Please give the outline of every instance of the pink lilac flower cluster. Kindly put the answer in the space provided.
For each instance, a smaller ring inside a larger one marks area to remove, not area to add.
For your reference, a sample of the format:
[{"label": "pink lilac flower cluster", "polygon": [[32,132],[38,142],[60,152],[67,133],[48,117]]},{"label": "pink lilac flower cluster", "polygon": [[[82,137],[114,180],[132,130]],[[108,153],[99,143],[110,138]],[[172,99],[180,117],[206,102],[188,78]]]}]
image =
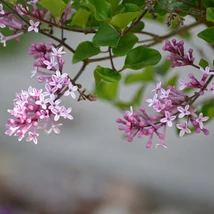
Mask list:
[{"label": "pink lilac flower cluster", "polygon": [[[154,94],[152,98],[145,100],[148,102],[148,106],[153,108],[155,114],[151,116],[148,115],[144,107],[140,107],[140,113],[134,112],[132,106],[130,111],[126,111],[124,115],[123,119],[117,119],[117,123],[121,124],[118,129],[124,131],[130,143],[136,135],[139,139],[143,136],[149,136],[149,139],[146,145],[147,149],[151,147],[153,138],[155,134],[159,141],[156,145],[156,147],[161,146],[166,147],[165,141],[166,129],[167,126],[171,128],[174,124],[180,131],[179,136],[182,137],[186,133],[191,133],[190,127],[197,133],[203,132],[206,135],[210,134],[208,130],[204,128],[204,123],[209,119],[206,115],[205,117],[202,112],[196,113],[196,110],[193,106],[193,104],[198,97],[202,96],[207,90],[213,94],[214,94],[214,83],[212,80],[214,76],[214,71],[210,70],[210,67],[200,68],[202,75],[201,79],[197,79],[191,72],[184,80],[180,79],[179,82],[180,84],[179,91],[173,86],[168,86],[167,89],[164,89],[161,82],[157,83],[156,88],[152,90]],[[187,96],[180,91],[186,88],[193,88],[199,90],[192,96]],[[177,123],[177,119],[181,119],[184,121],[181,123]]]},{"label": "pink lilac flower cluster", "polygon": [[[204,117],[202,112],[198,115],[197,115],[193,106],[188,104],[190,100],[188,96],[185,95],[180,92],[173,86],[168,86],[166,91],[159,82],[154,90],[152,90],[154,94],[153,98],[145,100],[149,103],[149,107],[153,107],[156,113],[155,115],[149,116],[146,111],[144,107],[140,107],[140,112],[142,113],[133,112],[133,109],[131,107],[131,111],[126,111],[124,115],[124,119],[117,119],[116,123],[123,124],[118,126],[118,129],[124,131],[130,143],[134,138],[136,136],[141,139],[144,136],[149,136],[149,139],[146,145],[149,149],[152,145],[152,141],[155,135],[156,135],[159,141],[156,145],[156,147],[162,146],[166,148],[165,139],[166,131],[166,127],[172,127],[175,122],[177,127],[180,131],[179,137],[182,137],[186,133],[191,133],[191,130],[187,127],[190,126],[198,133],[203,132],[206,136],[210,132],[204,128],[203,122],[207,121],[209,117]],[[183,118],[184,122],[180,124],[174,121],[179,118],[179,119]]]},{"label": "pink lilac flower cluster", "polygon": [[168,60],[172,60],[173,61],[171,65],[172,68],[177,67],[191,65],[193,65],[193,63],[195,59],[193,56],[193,49],[189,49],[188,52],[188,54],[185,54],[184,49],[184,41],[176,41],[176,39],[173,39],[171,43],[169,40],[167,40],[165,41],[165,45],[163,48],[164,51],[166,51],[170,52],[170,54],[167,58]]},{"label": "pink lilac flower cluster", "polygon": [[[19,40],[20,36],[27,32],[33,31],[37,33],[40,31],[40,25],[44,22],[48,22],[52,19],[56,24],[57,22],[54,17],[51,16],[50,12],[45,9],[40,9],[37,4],[38,0],[28,1],[28,7],[25,1],[24,7],[22,4],[16,4],[14,8],[13,7],[13,12],[10,12],[4,9],[2,4],[0,4],[0,29],[3,28],[8,27],[9,29],[13,31],[12,34],[13,35],[5,36],[1,33],[0,34],[0,43],[3,43],[3,46],[6,46],[6,41],[14,39]],[[71,13],[71,7],[72,1],[70,1],[65,9],[61,20],[60,21],[61,24],[65,23],[66,20],[70,17]]]},{"label": "pink lilac flower cluster", "polygon": [[[71,95],[72,98],[76,99],[75,91],[77,91],[78,87],[73,85],[67,73],[62,73],[62,70],[64,62],[61,55],[65,53],[61,47],[57,49],[53,45],[51,48],[51,42],[47,45],[43,43],[38,44],[32,44],[29,51],[30,55],[33,55],[36,60],[33,66],[38,65],[36,66],[32,76],[37,74],[38,82],[45,82],[45,92],[41,89],[37,89],[30,86],[27,91],[21,91],[21,93],[17,94],[14,100],[14,108],[8,111],[13,117],[8,120],[6,134],[11,135],[17,136],[19,141],[21,141],[27,133],[28,135],[26,139],[28,141],[32,141],[36,144],[37,143],[38,131],[39,129],[43,129],[46,133],[50,133],[53,131],[56,133],[60,133],[59,128],[62,124],[55,124],[61,117],[65,119],[67,118],[72,120],[73,118],[70,114],[73,108],[67,108],[59,103],[61,103],[60,97],[64,95],[66,96]],[[51,65],[51,60],[53,61]]]}]

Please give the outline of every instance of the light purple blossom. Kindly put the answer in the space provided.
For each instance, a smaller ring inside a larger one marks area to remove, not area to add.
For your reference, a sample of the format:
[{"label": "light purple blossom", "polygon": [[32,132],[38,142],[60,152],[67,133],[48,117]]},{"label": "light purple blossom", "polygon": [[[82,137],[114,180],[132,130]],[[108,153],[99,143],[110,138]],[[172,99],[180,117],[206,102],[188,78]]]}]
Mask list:
[{"label": "light purple blossom", "polygon": [[0,4],[0,14],[3,15],[5,14],[5,11],[3,10],[3,6],[4,5]]},{"label": "light purple blossom", "polygon": [[47,65],[47,69],[49,70],[53,68],[53,67],[57,65],[57,61],[56,63],[54,57],[52,57],[51,56],[50,61],[46,60],[43,61],[44,64]]},{"label": "light purple blossom", "polygon": [[179,81],[180,85],[179,90],[183,90],[184,89],[188,86],[188,82],[189,82],[187,77],[183,78],[185,79],[180,79]]},{"label": "light purple blossom", "polygon": [[162,88],[161,89],[161,93],[160,97],[161,99],[165,99],[168,98],[170,91],[170,89],[166,90]]},{"label": "light purple blossom", "polygon": [[51,55],[57,57],[63,57],[61,56],[67,52],[65,52],[63,51],[63,47],[60,47],[58,50],[54,47],[52,47],[52,51]]},{"label": "light purple blossom", "polygon": [[207,120],[210,118],[206,116],[204,117],[203,118],[203,113],[200,113],[196,120],[196,121],[199,125],[200,129],[203,129],[203,122],[207,121]]},{"label": "light purple blossom", "polygon": [[161,90],[162,86],[161,88],[162,83],[160,82],[156,84],[156,88],[151,91],[157,93]]},{"label": "light purple blossom", "polygon": [[46,109],[47,108],[47,104],[49,101],[49,99],[43,99],[45,98],[44,95],[45,94],[40,94],[39,98],[40,99],[36,101],[35,104],[42,106],[43,109]]},{"label": "light purple blossom", "polygon": [[37,33],[39,32],[38,26],[40,25],[40,22],[38,21],[34,23],[31,19],[30,21],[30,25],[32,26],[28,27],[28,32],[33,31]]},{"label": "light purple blossom", "polygon": [[187,127],[187,121],[184,121],[186,122],[182,125],[183,124],[178,124],[176,125],[178,129],[180,129],[181,130],[179,134],[180,138],[181,137],[186,133],[191,133],[190,129]]},{"label": "light purple blossom", "polygon": [[133,108],[134,107],[130,106],[130,111],[128,111],[124,112],[129,116],[132,116],[133,114]]},{"label": "light purple blossom", "polygon": [[76,86],[72,86],[74,85],[70,82],[68,86],[69,86],[68,90],[66,91],[65,91],[64,95],[66,96],[71,95],[71,96],[74,100],[76,97],[75,93],[73,92],[77,91],[78,87]]},{"label": "light purple blossom", "polygon": [[176,119],[176,116],[174,115],[171,116],[169,112],[167,111],[165,111],[165,117],[160,120],[161,123],[168,123],[166,124],[170,127],[172,127],[172,121]]},{"label": "light purple blossom", "polygon": [[207,66],[204,70],[201,66],[200,69],[203,74],[214,75],[214,72],[210,72],[210,68]]},{"label": "light purple blossom", "polygon": [[190,111],[188,111],[189,107],[189,105],[187,105],[183,108],[180,106],[177,107],[177,109],[180,113],[178,117],[181,118],[182,118],[187,115],[190,115]]},{"label": "light purple blossom", "polygon": [[156,94],[155,93],[152,99],[148,99],[145,101],[149,103],[148,107],[149,106],[150,107],[154,105],[158,100],[157,97],[158,99],[158,95]]},{"label": "light purple blossom", "polygon": [[32,141],[33,141],[36,145],[38,141],[37,138],[39,135],[38,133],[34,132],[29,132],[28,135],[29,135],[26,139],[26,141],[29,141],[27,142]]}]

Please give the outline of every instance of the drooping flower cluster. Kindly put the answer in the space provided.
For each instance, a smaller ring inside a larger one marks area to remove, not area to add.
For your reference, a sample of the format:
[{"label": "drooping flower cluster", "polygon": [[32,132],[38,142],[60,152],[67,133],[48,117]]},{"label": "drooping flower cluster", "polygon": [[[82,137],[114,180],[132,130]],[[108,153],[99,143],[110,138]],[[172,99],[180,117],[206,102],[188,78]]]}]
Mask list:
[{"label": "drooping flower cluster", "polygon": [[[70,114],[73,108],[67,108],[59,103],[61,103],[60,97],[64,95],[66,96],[71,95],[72,98],[76,99],[75,91],[77,91],[78,87],[73,85],[67,73],[62,73],[64,61],[61,56],[66,52],[62,52],[62,47],[58,49],[50,46],[51,44],[46,45],[43,43],[39,44],[32,44],[28,54],[35,56],[33,57],[37,59],[33,66],[38,65],[33,72],[33,76],[37,74],[38,82],[45,82],[45,92],[41,89],[37,89],[30,86],[28,91],[21,91],[21,93],[17,94],[14,100],[14,108],[8,111],[13,117],[8,120],[6,134],[11,135],[17,136],[19,141],[23,139],[27,133],[28,135],[26,141],[32,141],[37,144],[38,129],[43,129],[47,133],[51,133],[53,130],[55,133],[59,133],[59,127],[63,124],[54,124],[61,117],[65,119],[74,119]],[[58,60],[55,63],[55,57]],[[52,67],[51,64],[50,60],[52,60]],[[49,71],[42,71],[46,69]]]},{"label": "drooping flower cluster", "polygon": [[170,52],[170,54],[167,58],[168,60],[172,60],[171,68],[178,67],[183,66],[192,65],[195,59],[193,56],[193,49],[189,49],[188,52],[188,54],[185,54],[184,49],[184,41],[176,41],[176,39],[173,39],[171,43],[169,40],[167,40],[165,41],[165,45],[163,48],[164,51],[166,51]]},{"label": "drooping flower cluster", "polygon": [[[6,46],[6,41],[14,39],[19,40],[20,36],[27,32],[33,31],[37,33],[40,31],[40,26],[43,22],[46,23],[51,21],[52,19],[53,23],[57,23],[57,21],[50,13],[50,12],[45,9],[42,9],[37,6],[38,0],[28,1],[28,5],[16,4],[13,9],[13,12],[11,12],[7,11],[7,7],[6,10],[1,3],[0,6],[0,29],[2,28],[9,27],[7,28],[13,31],[11,35],[7,36],[4,36],[1,32],[0,35],[0,43],[3,43],[4,46]],[[71,13],[71,7],[72,1],[70,1],[65,9],[59,24],[63,24],[70,17]]]},{"label": "drooping flower cluster", "polygon": [[[166,146],[164,141],[166,133],[166,127],[172,127],[174,122],[176,123],[176,127],[181,130],[179,136],[182,137],[186,133],[192,133],[188,127],[191,126],[198,133],[203,132],[206,136],[210,132],[204,128],[203,122],[207,121],[209,117],[204,117],[202,113],[197,115],[193,106],[188,104],[190,101],[189,97],[184,95],[180,92],[176,90],[176,88],[172,86],[168,86],[166,90],[161,87],[161,81],[154,90],[153,89],[154,94],[153,98],[147,100],[149,107],[153,107],[156,113],[155,115],[149,116],[146,111],[144,107],[140,107],[141,114],[132,111],[134,110],[125,112],[124,119],[117,119],[117,123],[120,123],[119,130],[124,131],[126,136],[128,137],[128,141],[131,142],[136,135],[139,139],[144,136],[149,136],[149,140],[146,145],[147,149],[151,147],[154,134],[158,137],[160,142],[156,143],[156,147],[161,146],[167,147]],[[175,122],[179,117],[179,119],[183,118],[184,122],[180,124]]]},{"label": "drooping flower cluster", "polygon": [[[159,141],[156,145],[156,147],[160,146],[167,147],[164,141],[166,133],[166,127],[172,127],[173,123],[179,130],[179,136],[182,137],[186,133],[190,134],[192,129],[197,133],[203,132],[206,135],[210,134],[208,130],[204,128],[204,124],[209,118],[201,112],[197,112],[193,105],[194,102],[207,91],[208,91],[214,94],[214,82],[212,82],[214,75],[214,71],[211,71],[209,67],[204,68],[199,68],[203,75],[199,81],[191,72],[184,80],[179,80],[180,85],[179,90],[182,90],[186,88],[193,88],[199,90],[192,96],[188,96],[179,91],[173,86],[168,86],[167,89],[164,89],[161,82],[157,83],[156,88],[152,90],[154,94],[152,98],[145,100],[148,102],[148,106],[153,108],[156,114],[149,116],[144,107],[140,107],[140,113],[133,112],[133,109],[125,112],[123,119],[117,119],[116,122],[120,124],[118,128],[126,133],[129,143],[133,140],[136,135],[139,139],[144,136],[149,136],[149,139],[146,145],[147,149],[151,147],[153,138],[156,135]],[[173,39],[173,46],[168,40],[164,48],[164,49],[170,51],[172,60],[172,56],[174,65],[171,67],[187,65],[193,63],[194,59],[192,56],[192,50],[189,51],[190,55],[189,58],[184,53],[183,42],[177,42]],[[179,123],[176,121],[180,118],[183,122]],[[176,58],[178,54],[181,58]]]}]

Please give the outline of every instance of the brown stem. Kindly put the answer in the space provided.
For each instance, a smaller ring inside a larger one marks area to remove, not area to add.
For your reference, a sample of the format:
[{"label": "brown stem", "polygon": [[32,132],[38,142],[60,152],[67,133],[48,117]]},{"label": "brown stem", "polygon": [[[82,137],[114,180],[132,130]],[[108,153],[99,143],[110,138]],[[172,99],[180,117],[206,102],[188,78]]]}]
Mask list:
[{"label": "brown stem", "polygon": [[61,44],[65,47],[70,51],[73,53],[75,53],[75,50],[66,43],[60,39],[59,39],[56,37],[50,34],[40,30],[39,33],[40,33],[50,38],[51,38],[56,41],[60,43],[58,44]]},{"label": "brown stem", "polygon": [[111,51],[111,47],[108,48],[109,55],[111,66],[114,71],[116,71],[116,68],[115,68],[113,60]]},{"label": "brown stem", "polygon": [[84,62],[83,60],[83,64],[79,71],[76,75],[72,80],[73,85],[80,76],[85,69],[88,63],[89,62],[85,60]]},{"label": "brown stem", "polygon": [[121,36],[123,37],[124,35],[130,31],[135,27],[136,27],[136,26],[145,15],[148,11],[146,8],[142,13],[137,19],[136,21],[132,23],[130,27],[128,27],[125,31],[121,32]]}]

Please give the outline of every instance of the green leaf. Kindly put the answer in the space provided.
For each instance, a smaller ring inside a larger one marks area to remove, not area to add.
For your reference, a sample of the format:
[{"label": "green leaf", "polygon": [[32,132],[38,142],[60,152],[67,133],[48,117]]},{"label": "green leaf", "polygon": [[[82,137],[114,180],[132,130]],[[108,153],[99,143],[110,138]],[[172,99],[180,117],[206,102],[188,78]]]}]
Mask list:
[{"label": "green leaf", "polygon": [[149,67],[147,68],[143,71],[140,73],[132,73],[127,75],[125,79],[125,84],[130,84],[142,82],[146,81],[146,82],[155,80],[154,79],[154,73],[152,69],[152,67]]},{"label": "green leaf", "polygon": [[176,74],[174,75],[166,82],[165,86],[176,86],[177,84],[177,82],[179,75]]},{"label": "green leaf", "polygon": [[204,116],[208,116],[210,121],[213,117],[214,119],[214,101],[212,100],[210,100],[210,101],[204,104],[203,105],[203,106],[201,110]]},{"label": "green leaf", "polygon": [[137,37],[132,33],[128,33],[124,35],[125,36],[120,38],[122,39],[120,39],[118,44],[117,47],[113,48],[112,49],[113,52],[115,56],[123,56],[127,54],[133,47],[138,41],[138,37]]},{"label": "green leaf", "polygon": [[102,81],[101,83],[100,81],[100,84],[96,86],[95,91],[94,93],[101,99],[108,100],[112,101],[113,100],[116,98],[118,89],[118,83],[107,83]]},{"label": "green leaf", "polygon": [[97,87],[99,85],[102,79],[98,73],[97,73],[95,69],[93,73],[94,74],[95,84]]},{"label": "green leaf", "polygon": [[145,4],[145,0],[123,0],[122,4],[123,3],[124,4],[129,3],[136,4],[138,6],[143,6]]},{"label": "green leaf", "polygon": [[211,44],[213,44],[214,42],[214,27],[210,27],[200,32],[197,36],[202,39]]},{"label": "green leaf", "polygon": [[143,29],[145,25],[144,22],[141,21],[137,23],[137,25],[129,32],[135,32],[133,33],[141,32]]},{"label": "green leaf", "polygon": [[111,18],[110,23],[111,24],[115,26],[121,28],[119,29],[123,29],[127,27],[127,25],[137,17],[140,15],[140,12],[126,12],[128,13],[117,14]]},{"label": "green leaf", "polygon": [[14,5],[17,3],[16,0],[7,0],[5,1]]},{"label": "green leaf", "polygon": [[112,83],[117,82],[121,79],[121,75],[120,73],[113,70],[109,68],[105,68],[98,65],[95,70],[100,77],[101,78],[105,81],[107,82],[111,82]]},{"label": "green leaf", "polygon": [[214,22],[214,8],[207,8],[206,13],[206,20],[209,21]]},{"label": "green leaf", "polygon": [[204,70],[207,66],[209,66],[209,64],[205,59],[201,58],[199,64]]},{"label": "green leaf", "polygon": [[120,13],[135,12],[141,12],[141,8],[139,8],[136,4],[126,3],[128,4],[124,4],[120,12]]},{"label": "green leaf", "polygon": [[70,24],[68,25],[72,26],[74,25],[82,28],[85,29],[88,21],[89,17],[91,14],[90,12],[84,9],[80,8],[81,9],[78,9],[76,13],[74,15]]},{"label": "green leaf", "polygon": [[121,0],[108,0],[111,5],[111,14],[114,14],[117,8],[120,1]]},{"label": "green leaf", "polygon": [[203,2],[203,6],[206,8],[210,7],[214,7],[214,1],[212,0],[204,0]]},{"label": "green leaf", "polygon": [[89,57],[94,56],[100,53],[100,49],[96,47],[95,48],[93,44],[91,43],[93,42],[87,41],[80,43],[76,49],[74,54],[73,56],[72,63],[74,64],[78,62],[82,61],[89,58]]},{"label": "green leaf", "polygon": [[105,46],[116,47],[120,39],[120,35],[117,33],[115,29],[114,29],[109,25],[104,23],[99,29],[98,31],[93,38],[92,42],[97,46]]},{"label": "green leaf", "polygon": [[64,0],[40,0],[39,3],[42,6],[46,9],[52,13],[50,14],[52,14],[58,18],[60,18],[64,11],[67,5],[62,1]]},{"label": "green leaf", "polygon": [[166,59],[163,63],[155,67],[154,68],[154,73],[156,73],[161,76],[165,76],[170,69],[171,61],[167,60]]},{"label": "green leaf", "polygon": [[91,11],[92,12],[94,13],[95,19],[99,21],[103,21],[109,19],[110,17],[111,8],[111,4],[105,0],[83,0],[81,1],[84,6],[88,7]]},{"label": "green leaf", "polygon": [[157,64],[161,59],[161,55],[157,50],[143,46],[140,46],[135,48],[128,53],[126,57],[125,62],[124,68],[130,68],[136,70],[149,66]]}]

